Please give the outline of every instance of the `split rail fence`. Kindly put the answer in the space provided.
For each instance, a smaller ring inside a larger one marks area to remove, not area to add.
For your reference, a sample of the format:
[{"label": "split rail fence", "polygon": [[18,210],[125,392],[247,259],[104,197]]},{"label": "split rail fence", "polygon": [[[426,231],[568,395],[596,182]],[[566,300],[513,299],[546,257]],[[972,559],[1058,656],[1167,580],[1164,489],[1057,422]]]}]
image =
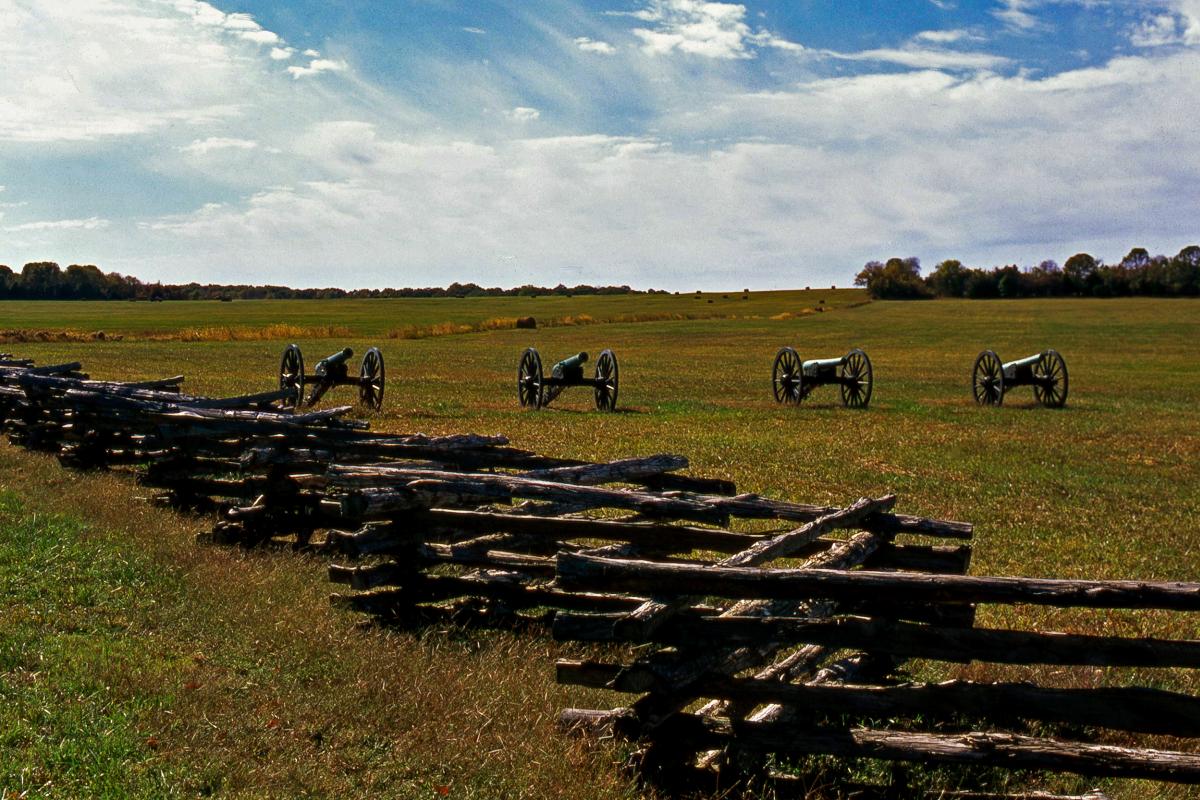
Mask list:
[{"label": "split rail fence", "polygon": [[[715,788],[764,780],[783,790],[796,781],[781,766],[819,755],[1200,783],[1200,754],[1105,743],[1143,737],[1194,748],[1200,736],[1200,697],[1135,683],[1150,671],[1200,668],[1200,641],[986,628],[976,624],[976,608],[989,604],[1108,609],[1200,610],[1200,584],[970,577],[972,525],[896,513],[896,497],[864,498],[842,509],[740,494],[729,481],[681,475],[688,459],[668,454],[600,463],[552,458],[512,447],[503,436],[399,436],[373,433],[341,408],[302,414],[285,413],[286,391],[217,399],[183,395],[180,377],[137,383],[93,382],[76,363],[39,367],[28,361],[0,356],[0,413],[11,442],[56,453],[64,464],[78,468],[130,467],[174,505],[217,512],[209,540],[247,545],[284,541],[340,555],[352,563],[331,565],[329,579],[346,587],[333,601],[391,624],[453,623],[512,627],[548,626],[556,639],[581,643],[595,658],[558,661],[559,682],[626,693],[631,701],[617,708],[563,710],[564,727],[617,734],[635,741],[643,776],[663,788]],[[969,662],[1102,667],[1109,685],[1067,689],[1024,682],[917,681],[912,674],[935,675]]]}]

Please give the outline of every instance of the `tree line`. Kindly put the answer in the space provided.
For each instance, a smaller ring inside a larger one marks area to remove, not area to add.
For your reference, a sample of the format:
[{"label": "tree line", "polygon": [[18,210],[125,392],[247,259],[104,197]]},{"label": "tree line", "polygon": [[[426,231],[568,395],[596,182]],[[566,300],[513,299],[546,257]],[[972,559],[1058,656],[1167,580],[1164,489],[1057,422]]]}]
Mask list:
[{"label": "tree line", "polygon": [[989,270],[966,267],[959,260],[949,259],[936,264],[933,272],[923,277],[918,258],[892,258],[884,262],[870,261],[856,277],[855,286],[865,286],[872,297],[882,299],[922,299],[936,297],[985,298],[1058,297],[1070,296],[1099,297],[1144,296],[1183,297],[1200,295],[1200,245],[1184,247],[1176,256],[1151,256],[1145,248],[1134,248],[1117,264],[1106,264],[1087,253],[1073,254],[1061,267],[1052,259],[1026,269],[1011,264]]},{"label": "tree line", "polygon": [[70,265],[64,270],[55,262],[30,262],[17,272],[0,263],[0,299],[148,300],[321,299],[357,298],[525,296],[558,295],[610,295],[643,293],[626,286],[594,286],[583,284],[569,287],[561,284],[551,288],[528,285],[506,289],[497,287],[486,288],[474,283],[453,283],[446,287],[366,289],[315,288],[301,289],[271,285],[239,285],[190,283],[180,284],[146,283],[132,276],[104,272],[94,265]]}]

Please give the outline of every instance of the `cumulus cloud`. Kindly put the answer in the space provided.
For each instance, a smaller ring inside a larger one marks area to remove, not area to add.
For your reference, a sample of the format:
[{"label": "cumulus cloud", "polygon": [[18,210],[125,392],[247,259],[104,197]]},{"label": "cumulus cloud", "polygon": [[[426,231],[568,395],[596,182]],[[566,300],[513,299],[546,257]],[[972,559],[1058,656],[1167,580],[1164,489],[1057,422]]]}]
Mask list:
[{"label": "cumulus cloud", "polygon": [[632,33],[641,40],[643,52],[653,55],[663,55],[675,52],[717,59],[738,59],[753,58],[755,47],[771,47],[780,49],[799,50],[801,46],[776,35],[765,29],[753,30],[746,21],[747,10],[745,5],[701,0],[652,0],[647,6],[629,15],[654,26],[635,28]]},{"label": "cumulus cloud", "polygon": [[324,72],[340,72],[348,69],[348,64],[343,60],[321,59],[317,58],[310,61],[307,66],[298,66],[294,65],[287,68],[288,73],[297,79],[315,75]]},{"label": "cumulus cloud", "polygon": [[616,48],[607,42],[593,40],[585,36],[574,38],[575,45],[582,51],[606,55],[610,55],[616,52]]}]

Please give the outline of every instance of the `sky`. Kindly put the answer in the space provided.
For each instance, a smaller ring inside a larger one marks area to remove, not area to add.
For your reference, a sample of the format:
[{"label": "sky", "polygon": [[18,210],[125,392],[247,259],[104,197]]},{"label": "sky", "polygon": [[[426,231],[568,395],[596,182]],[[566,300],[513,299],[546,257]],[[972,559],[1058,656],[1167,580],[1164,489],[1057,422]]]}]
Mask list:
[{"label": "sky", "polygon": [[1200,0],[748,0],[742,4],[689,0],[559,0],[515,2],[419,0],[0,0],[0,263],[90,263],[147,280],[360,287],[603,283],[682,290],[848,285],[867,260],[917,256],[928,270],[947,257],[975,266],[1029,265],[1083,251],[1114,262],[1135,246],[1170,255],[1200,240]]}]

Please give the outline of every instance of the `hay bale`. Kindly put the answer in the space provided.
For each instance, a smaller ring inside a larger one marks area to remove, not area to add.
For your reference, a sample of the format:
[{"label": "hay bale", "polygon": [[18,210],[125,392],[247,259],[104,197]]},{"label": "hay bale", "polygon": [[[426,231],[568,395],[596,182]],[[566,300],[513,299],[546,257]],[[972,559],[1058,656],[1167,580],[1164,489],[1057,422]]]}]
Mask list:
[{"label": "hay bale", "polygon": [[536,329],[536,319],[532,316],[525,317],[521,317],[516,319],[516,328],[521,329]]}]

